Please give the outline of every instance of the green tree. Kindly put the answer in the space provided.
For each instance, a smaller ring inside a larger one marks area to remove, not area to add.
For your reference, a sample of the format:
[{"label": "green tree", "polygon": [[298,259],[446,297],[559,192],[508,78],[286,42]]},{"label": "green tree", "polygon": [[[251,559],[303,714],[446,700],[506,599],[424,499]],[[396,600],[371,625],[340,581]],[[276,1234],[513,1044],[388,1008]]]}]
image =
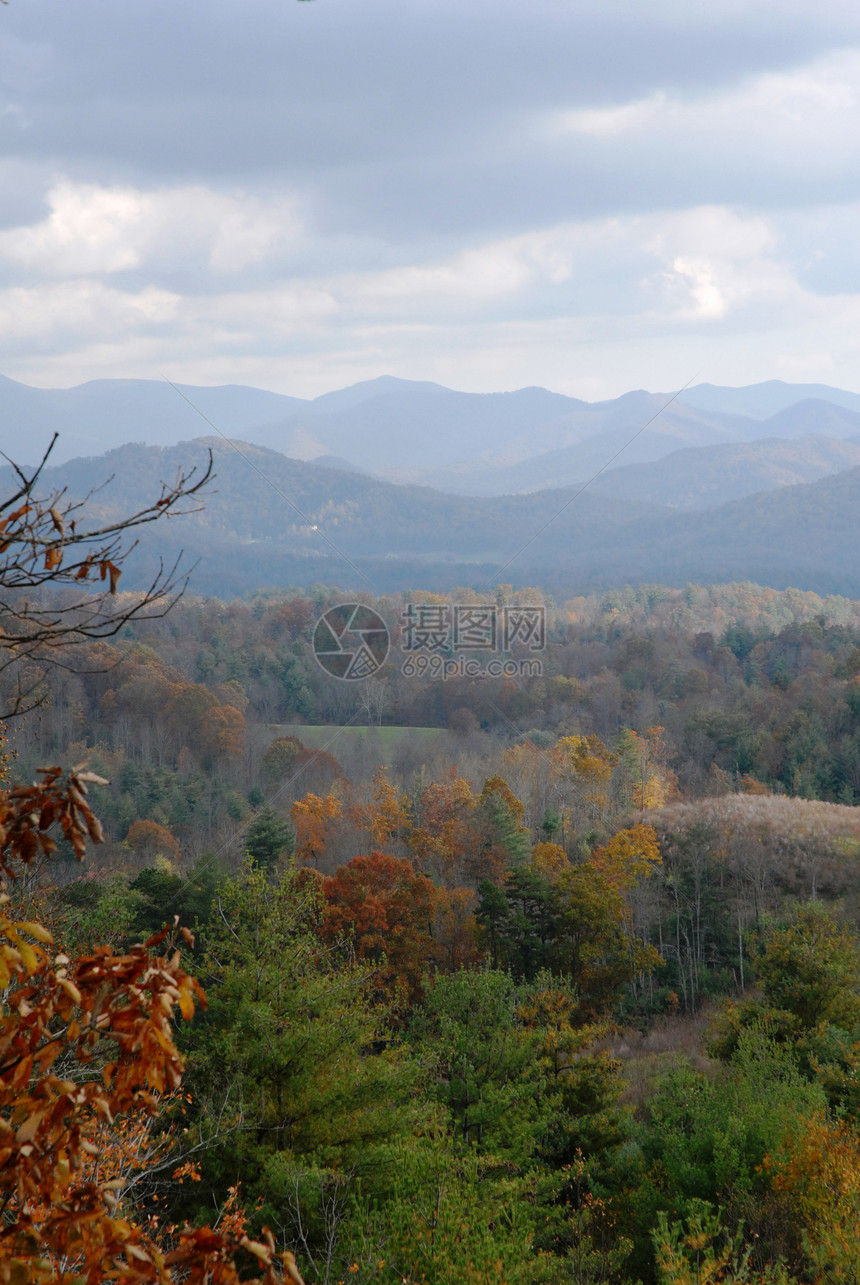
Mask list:
[{"label": "green tree", "polygon": [[430,1282],[440,1285],[528,1285],[545,1277],[546,1257],[533,1254],[533,1232],[529,1201],[524,1200],[521,1183],[498,1173],[491,1162],[472,1151],[464,1154],[453,1147],[450,1134],[442,1126],[398,1147],[390,1155],[392,1182],[384,1204],[355,1203],[349,1227],[349,1271],[359,1273],[358,1280],[376,1285],[402,1285],[403,1281]]},{"label": "green tree", "polygon": [[489,969],[461,971],[437,978],[411,1028],[411,1038],[432,1061],[438,1099],[449,1111],[456,1139],[491,1155],[510,1157],[519,1165],[533,1156],[543,1127],[539,1100],[545,1076],[540,1064],[540,1038],[536,1032],[527,1030],[516,1020],[521,992],[510,975]]},{"label": "green tree", "polygon": [[763,953],[757,968],[766,1003],[773,1009],[790,1015],[802,1030],[811,1030],[824,1023],[852,1031],[860,1022],[860,940],[850,927],[837,925],[830,914],[818,903],[798,907],[789,923],[767,935]]},{"label": "green tree", "polygon": [[652,1234],[656,1260],[659,1285],[789,1285],[790,1280],[784,1265],[768,1263],[761,1268],[752,1261],[753,1245],[744,1246],[742,1230],[729,1233],[721,1222],[721,1210],[715,1209],[706,1202],[693,1202],[687,1219],[670,1222],[664,1210],[657,1214],[657,1226]]},{"label": "green tree", "polygon": [[255,817],[247,829],[245,837],[245,848],[248,855],[261,865],[270,865],[286,854],[292,854],[295,849],[295,837],[291,825],[278,816],[271,807],[265,807]]},{"label": "green tree", "polygon": [[831,1104],[856,1116],[860,1113],[860,941],[851,927],[838,924],[819,902],[796,907],[788,923],[766,930],[757,969],[763,995],[739,1005],[727,1005],[719,1019],[712,1044],[712,1052],[725,1059],[732,1057],[746,1031],[759,1026],[791,1050],[806,1076],[824,1085]]},{"label": "green tree", "polygon": [[639,1248],[643,1253],[661,1209],[673,1220],[690,1218],[706,1203],[723,1208],[725,1227],[731,1235],[743,1224],[761,1241],[764,1258],[775,1258],[790,1245],[774,1243],[774,1238],[793,1236],[791,1227],[781,1226],[773,1200],[771,1172],[779,1157],[787,1154],[793,1134],[825,1107],[822,1087],[807,1080],[791,1051],[759,1030],[744,1031],[727,1071],[719,1077],[683,1065],[669,1074],[649,1102],[647,1119],[639,1127],[645,1175],[637,1196],[640,1223]]},{"label": "green tree", "polygon": [[386,1011],[371,1001],[371,970],[352,964],[337,947],[325,948],[315,931],[322,910],[316,883],[290,867],[273,881],[265,870],[247,866],[239,877],[226,880],[216,892],[216,913],[201,968],[211,1003],[207,1015],[191,1030],[188,1084],[194,1099],[194,1134],[212,1141],[202,1163],[202,1182],[194,1189],[194,1206],[201,1211],[240,1182],[247,1203],[257,1202],[259,1220],[318,1261],[333,1233],[329,1220],[333,1192],[342,1194],[359,1180],[371,1195],[384,1176],[383,1153],[412,1120],[414,1072],[410,1062],[391,1040]]}]

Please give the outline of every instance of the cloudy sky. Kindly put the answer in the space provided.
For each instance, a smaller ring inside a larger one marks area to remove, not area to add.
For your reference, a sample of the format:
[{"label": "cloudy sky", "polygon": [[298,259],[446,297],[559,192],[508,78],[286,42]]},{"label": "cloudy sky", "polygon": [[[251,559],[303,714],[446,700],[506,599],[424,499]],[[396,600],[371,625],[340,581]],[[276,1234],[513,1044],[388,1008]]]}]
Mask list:
[{"label": "cloudy sky", "polygon": [[482,392],[536,384],[593,400],[641,387],[664,392],[687,382],[821,381],[860,391],[860,6],[849,0],[465,0],[153,0],[14,0],[0,9],[0,373],[40,386],[66,386],[99,377],[166,375],[192,384],[243,382],[305,397],[384,373]]}]

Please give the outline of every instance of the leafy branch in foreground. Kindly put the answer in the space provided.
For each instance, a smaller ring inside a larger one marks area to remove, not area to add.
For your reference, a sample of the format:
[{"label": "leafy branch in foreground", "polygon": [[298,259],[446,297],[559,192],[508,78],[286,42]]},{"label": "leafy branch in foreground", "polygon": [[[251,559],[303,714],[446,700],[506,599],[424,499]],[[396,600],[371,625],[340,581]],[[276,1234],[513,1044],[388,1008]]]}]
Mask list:
[{"label": "leafy branch in foreground", "polygon": [[[0,892],[0,1212],[0,1283],[62,1282],[66,1285],[99,1285],[105,1281],[234,1285],[247,1276],[236,1260],[259,1272],[258,1285],[274,1285],[285,1278],[302,1285],[292,1254],[277,1254],[273,1237],[265,1229],[259,1241],[247,1237],[243,1216],[229,1209],[220,1229],[145,1226],[134,1219],[123,1198],[129,1179],[106,1162],[106,1137],[157,1113],[163,1095],[178,1091],[183,1065],[172,1034],[175,1009],[188,1021],[206,996],[184,969],[168,928],[122,955],[106,945],[74,960],[52,951],[53,937],[40,922],[13,920],[10,895]],[[58,769],[48,769],[39,786],[0,795],[0,870],[5,881],[55,848],[47,829],[58,822],[80,857],[87,835],[99,841],[98,825],[86,801],[87,773],[72,773],[64,781]],[[184,928],[180,935],[191,945],[192,935]]]}]

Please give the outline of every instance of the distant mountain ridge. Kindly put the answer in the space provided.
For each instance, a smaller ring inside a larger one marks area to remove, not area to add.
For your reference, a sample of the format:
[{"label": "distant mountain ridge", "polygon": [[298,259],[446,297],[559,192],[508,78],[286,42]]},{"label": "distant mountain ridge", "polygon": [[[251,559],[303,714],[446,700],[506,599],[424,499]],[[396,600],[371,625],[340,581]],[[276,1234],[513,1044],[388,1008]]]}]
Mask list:
[{"label": "distant mountain ridge", "polygon": [[789,440],[766,438],[750,443],[733,443],[677,451],[652,463],[622,464],[596,478],[590,488],[593,493],[665,506],[680,510],[704,510],[777,488],[807,483],[860,465],[860,426],[858,422],[858,436],[850,439],[829,438],[815,435]]},{"label": "distant mountain ridge", "polygon": [[35,463],[56,431],[61,434],[51,460],[58,463],[139,442],[164,448],[214,431],[304,461],[461,495],[496,496],[578,486],[592,479],[598,493],[681,508],[705,508],[773,487],[810,482],[857,463],[852,439],[860,439],[860,395],[821,385],[792,385],[774,381],[739,390],[702,384],[677,396],[636,390],[606,401],[591,403],[534,387],[503,393],[472,394],[453,391],[438,384],[384,376],[306,400],[243,386],[197,387],[150,380],[98,380],[69,389],[35,389],[0,376],[0,447],[17,462]]},{"label": "distant mountain ridge", "polygon": [[[240,444],[241,457],[218,436],[164,448],[129,444],[96,459],[79,459],[45,471],[45,485],[66,486],[71,496],[80,496],[112,474],[114,479],[90,501],[94,518],[138,506],[178,469],[215,453],[216,478],[203,511],[167,525],[142,529],[141,544],[128,566],[122,587],[133,588],[147,577],[157,556],[172,560],[182,546],[197,564],[192,585],[197,592],[227,597],[267,587],[306,586],[319,582],[349,590],[388,591],[412,587],[441,591],[464,585],[489,589],[501,580],[567,594],[643,581],[672,584],[752,581],[778,588],[793,587],[860,598],[860,568],[854,554],[860,535],[860,466],[809,484],[784,486],[699,512],[684,512],[589,490],[575,498],[569,488],[503,497],[461,497],[287,458],[248,443]],[[1,482],[8,488],[12,479],[7,468]]]},{"label": "distant mountain ridge", "polygon": [[778,380],[771,380],[757,384],[738,388],[718,386],[707,383],[693,386],[679,394],[678,401],[702,410],[741,415],[756,419],[768,419],[798,402],[810,399],[825,401],[860,413],[860,394],[820,384],[793,384]]}]

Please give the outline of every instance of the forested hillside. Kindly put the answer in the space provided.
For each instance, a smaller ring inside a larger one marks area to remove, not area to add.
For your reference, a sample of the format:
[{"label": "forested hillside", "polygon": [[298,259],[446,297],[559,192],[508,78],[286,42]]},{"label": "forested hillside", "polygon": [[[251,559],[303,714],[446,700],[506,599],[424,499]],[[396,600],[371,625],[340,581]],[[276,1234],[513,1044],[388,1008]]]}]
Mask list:
[{"label": "forested hillside", "polygon": [[[390,623],[392,655],[375,677],[356,684],[331,680],[311,654],[315,621],[338,597],[325,589],[227,602],[187,598],[164,619],[130,624],[116,640],[83,648],[72,671],[46,677],[43,706],[7,733],[11,777],[25,782],[44,761],[87,762],[105,839],[80,866],[67,841],[22,891],[72,957],[99,944],[124,952],[176,917],[197,934],[190,963],[210,1002],[180,1034],[186,1065],[182,1100],[169,1097],[117,1182],[132,1218],[200,1221],[240,1201],[252,1236],[269,1227],[279,1247],[293,1250],[306,1281],[640,1282],[849,1280],[857,1267],[856,1084],[860,1013],[857,864],[860,856],[860,603],[746,584],[673,590],[655,586],[549,604],[542,675],[515,679],[417,678],[404,663],[406,612],[446,603],[426,593],[367,600]],[[538,593],[501,587],[484,604],[534,605]]]}]

